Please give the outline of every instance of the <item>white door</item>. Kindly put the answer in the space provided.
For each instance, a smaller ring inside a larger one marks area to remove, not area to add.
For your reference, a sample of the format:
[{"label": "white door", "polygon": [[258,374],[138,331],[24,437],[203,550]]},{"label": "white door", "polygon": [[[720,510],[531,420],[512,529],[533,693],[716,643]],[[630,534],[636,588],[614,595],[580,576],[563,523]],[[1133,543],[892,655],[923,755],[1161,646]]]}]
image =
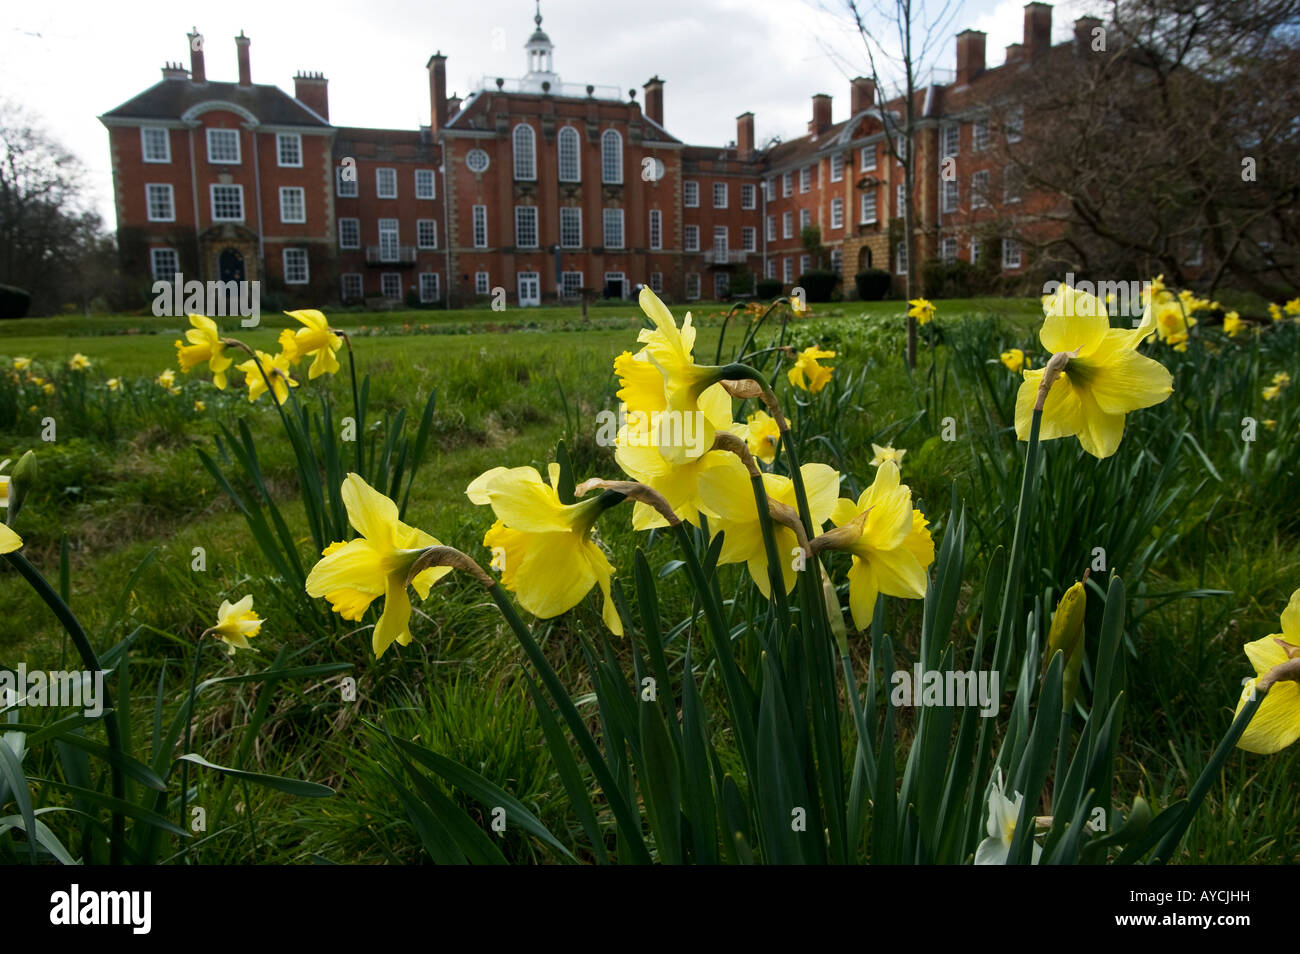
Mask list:
[{"label": "white door", "polygon": [[540,277],[538,272],[519,272],[517,276],[519,306],[539,306],[541,302],[540,293]]}]

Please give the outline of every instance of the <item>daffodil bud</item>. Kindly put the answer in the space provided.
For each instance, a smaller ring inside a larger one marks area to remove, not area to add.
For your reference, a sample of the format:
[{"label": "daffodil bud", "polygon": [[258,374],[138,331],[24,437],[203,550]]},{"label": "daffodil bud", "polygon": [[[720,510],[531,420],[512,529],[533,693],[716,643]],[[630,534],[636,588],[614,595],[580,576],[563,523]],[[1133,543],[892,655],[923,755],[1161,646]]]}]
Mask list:
[{"label": "daffodil bud", "polygon": [[8,490],[9,496],[9,517],[11,521],[16,517],[26,496],[35,483],[38,475],[37,461],[33,451],[28,450],[20,458],[12,473]]},{"label": "daffodil bud", "polygon": [[1086,606],[1085,584],[1081,581],[1071,586],[1061,598],[1052,620],[1045,657],[1045,665],[1049,665],[1056,652],[1061,650],[1065,655],[1065,667],[1062,686],[1062,708],[1067,712],[1074,703],[1084,652],[1084,640],[1083,625]]},{"label": "daffodil bud", "polygon": [[1124,833],[1129,839],[1134,840],[1141,837],[1146,831],[1153,817],[1150,806],[1142,796],[1138,795],[1134,799],[1133,805],[1124,825]]}]

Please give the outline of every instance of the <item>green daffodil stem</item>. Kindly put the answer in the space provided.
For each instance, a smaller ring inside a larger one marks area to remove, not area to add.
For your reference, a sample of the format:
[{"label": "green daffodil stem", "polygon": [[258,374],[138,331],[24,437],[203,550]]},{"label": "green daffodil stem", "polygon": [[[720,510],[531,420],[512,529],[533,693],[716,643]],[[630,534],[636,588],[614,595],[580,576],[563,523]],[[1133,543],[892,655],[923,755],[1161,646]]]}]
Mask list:
[{"label": "green daffodil stem", "polygon": [[[1014,620],[1012,614],[1018,612],[1021,584],[1021,572],[1025,556],[1024,552],[1034,504],[1037,478],[1043,396],[1041,390],[1039,401],[1033,412],[1027,446],[1024,470],[1011,549],[994,653],[994,666],[1000,671],[1005,670],[1010,656]],[[1044,375],[1044,382],[1048,380],[1050,372]]]},{"label": "green daffodil stem", "polygon": [[1223,765],[1255,715],[1268,691],[1269,686],[1262,686],[1262,680],[1256,687],[1254,697],[1246,702],[1232,723],[1190,792],[1180,818],[1158,845],[1152,859],[1156,863],[1166,864],[1188,828],[1211,786],[1218,777]]},{"label": "green daffodil stem", "polygon": [[[12,552],[5,555],[8,560],[28,582],[64,626],[88,671],[101,672],[102,668],[85,632],[78,619],[49,583],[20,552]],[[103,719],[109,746],[116,756],[110,763],[112,793],[120,806],[125,800],[125,784],[121,766],[124,756],[117,715],[109,689],[105,684],[103,691]],[[124,817],[119,810],[113,810],[110,843],[110,864],[119,865],[123,862],[124,837]]]},{"label": "green daffodil stem", "polygon": [[[187,754],[191,752],[192,731],[194,709],[202,652],[205,641],[211,630],[204,632],[196,642],[192,665],[190,690],[186,702],[186,717],[183,753]],[[181,766],[181,789],[179,813],[179,826],[186,828],[186,810],[188,801],[189,761],[182,761]],[[179,863],[185,863],[189,845],[188,838],[181,846]]]}]

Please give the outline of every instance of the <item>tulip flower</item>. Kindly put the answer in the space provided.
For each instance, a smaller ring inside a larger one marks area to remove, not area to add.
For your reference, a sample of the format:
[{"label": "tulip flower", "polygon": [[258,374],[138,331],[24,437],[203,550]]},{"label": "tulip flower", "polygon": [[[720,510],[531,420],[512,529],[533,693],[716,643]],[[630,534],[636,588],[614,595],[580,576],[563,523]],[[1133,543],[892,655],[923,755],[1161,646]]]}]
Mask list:
[{"label": "tulip flower", "polygon": [[[1013,799],[1006,798],[1002,773],[999,767],[997,782],[990,791],[989,802],[989,815],[987,825],[988,837],[977,848],[974,863],[978,865],[989,865],[1006,864],[1008,859],[1024,796],[1016,792]],[[1032,863],[1037,864],[1041,858],[1042,848],[1035,842],[1032,849]]]},{"label": "tulip flower", "polygon": [[331,329],[325,315],[317,310],[309,309],[285,313],[305,326],[294,333],[290,331],[280,336],[280,345],[293,365],[303,358],[314,357],[308,373],[309,379],[313,380],[322,375],[336,373],[340,366],[335,354],[342,345],[342,338]]},{"label": "tulip flower", "polygon": [[[737,457],[728,454],[720,463],[700,476],[701,499],[718,517],[710,522],[710,530],[725,533],[718,563],[746,563],[752,578],[765,598],[771,596],[767,556],[753,488],[748,471]],[[818,534],[830,517],[838,496],[840,474],[826,464],[810,463],[800,467],[813,526],[804,528],[810,536]],[[775,525],[773,529],[787,593],[794,587],[799,539],[788,526]],[[784,475],[764,473],[762,477],[768,499],[796,510],[797,502],[793,481]]]},{"label": "tulip flower", "polygon": [[178,352],[178,364],[186,374],[197,365],[207,362],[213,374],[213,384],[223,391],[227,385],[227,371],[234,361],[224,353],[226,345],[222,342],[217,324],[208,317],[190,313],[189,318],[192,327],[186,331],[186,339],[190,342],[187,346],[180,339],[174,342]]},{"label": "tulip flower", "polygon": [[[1062,284],[1052,298],[1039,337],[1049,354],[1068,353],[1069,362],[1052,383],[1043,408],[1040,433],[1042,441],[1075,435],[1087,452],[1101,459],[1112,455],[1120,445],[1127,413],[1163,402],[1172,392],[1172,376],[1161,364],[1136,352],[1137,345],[1152,332],[1155,306],[1149,302],[1139,328],[1131,330],[1110,328],[1107,315],[1094,298]],[[1017,436],[1022,440],[1028,440],[1035,402],[1045,369],[1025,370],[1017,399],[1015,416]]]},{"label": "tulip flower", "polygon": [[253,597],[250,593],[234,604],[224,600],[219,608],[217,624],[207,632],[225,642],[228,655],[234,655],[236,648],[251,649],[247,639],[258,635],[263,620],[257,617],[253,609]]},{"label": "tulip flower", "polygon": [[[1270,680],[1271,685],[1237,745],[1244,750],[1260,754],[1273,754],[1287,747],[1300,738],[1300,688],[1295,675]],[[1247,644],[1243,648],[1256,673],[1256,677],[1246,682],[1237,706],[1238,713],[1256,691],[1258,682],[1277,668],[1300,658],[1300,588],[1292,593],[1288,605],[1281,615],[1282,633],[1265,637]]]},{"label": "tulip flower", "polygon": [[590,535],[601,512],[611,504],[605,494],[565,505],[560,501],[555,485],[558,481],[559,465],[551,464],[549,486],[534,467],[494,468],[478,476],[465,491],[472,503],[490,506],[498,519],[485,535],[483,545],[493,552],[493,566],[502,572],[501,585],[515,594],[523,608],[541,619],[553,618],[575,607],[597,585],[604,596],[602,618],[613,634],[623,635],[623,625],[611,597],[610,582],[614,567]]},{"label": "tulip flower", "polygon": [[862,493],[856,503],[848,498],[840,498],[832,508],[831,519],[837,528],[846,528],[850,533],[831,532],[837,538],[832,548],[845,550],[854,556],[848,575],[850,590],[850,610],[856,627],[864,630],[870,625],[878,594],[913,599],[924,598],[928,581],[926,571],[934,559],[934,545],[925,516],[912,507],[911,488],[900,483],[900,473],[896,461],[886,460],[880,465],[872,486]]},{"label": "tulip flower", "polygon": [[[412,642],[409,625],[412,609],[407,590],[408,576],[417,558],[429,548],[442,545],[433,536],[399,521],[397,504],[351,472],[342,484],[341,495],[351,526],[361,535],[353,540],[335,542],[325,549],[306,579],[306,592],[312,597],[324,597],[344,619],[360,620],[372,602],[383,595],[386,603],[372,634],[372,649],[378,659],[394,641],[405,646]],[[452,570],[448,565],[425,569],[408,581],[425,600],[433,583]]]},{"label": "tulip flower", "polygon": [[794,365],[786,372],[791,384],[810,393],[819,393],[831,379],[834,367],[824,367],[817,362],[821,359],[836,357],[836,352],[822,349],[812,346],[800,352]]}]

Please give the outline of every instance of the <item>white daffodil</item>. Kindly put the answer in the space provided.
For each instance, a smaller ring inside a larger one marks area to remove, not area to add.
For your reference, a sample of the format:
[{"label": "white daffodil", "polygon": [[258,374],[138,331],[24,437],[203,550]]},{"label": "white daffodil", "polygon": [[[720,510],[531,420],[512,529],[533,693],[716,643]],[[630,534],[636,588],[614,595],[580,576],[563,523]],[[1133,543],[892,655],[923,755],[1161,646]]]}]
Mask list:
[{"label": "white daffodil", "polygon": [[[996,785],[990,792],[987,829],[989,837],[980,843],[973,862],[978,865],[1006,865],[1024,796],[1017,792],[1011,800],[1005,795],[1003,774],[999,767]],[[1032,849],[1032,863],[1038,864],[1042,853],[1042,847],[1034,843]]]}]

